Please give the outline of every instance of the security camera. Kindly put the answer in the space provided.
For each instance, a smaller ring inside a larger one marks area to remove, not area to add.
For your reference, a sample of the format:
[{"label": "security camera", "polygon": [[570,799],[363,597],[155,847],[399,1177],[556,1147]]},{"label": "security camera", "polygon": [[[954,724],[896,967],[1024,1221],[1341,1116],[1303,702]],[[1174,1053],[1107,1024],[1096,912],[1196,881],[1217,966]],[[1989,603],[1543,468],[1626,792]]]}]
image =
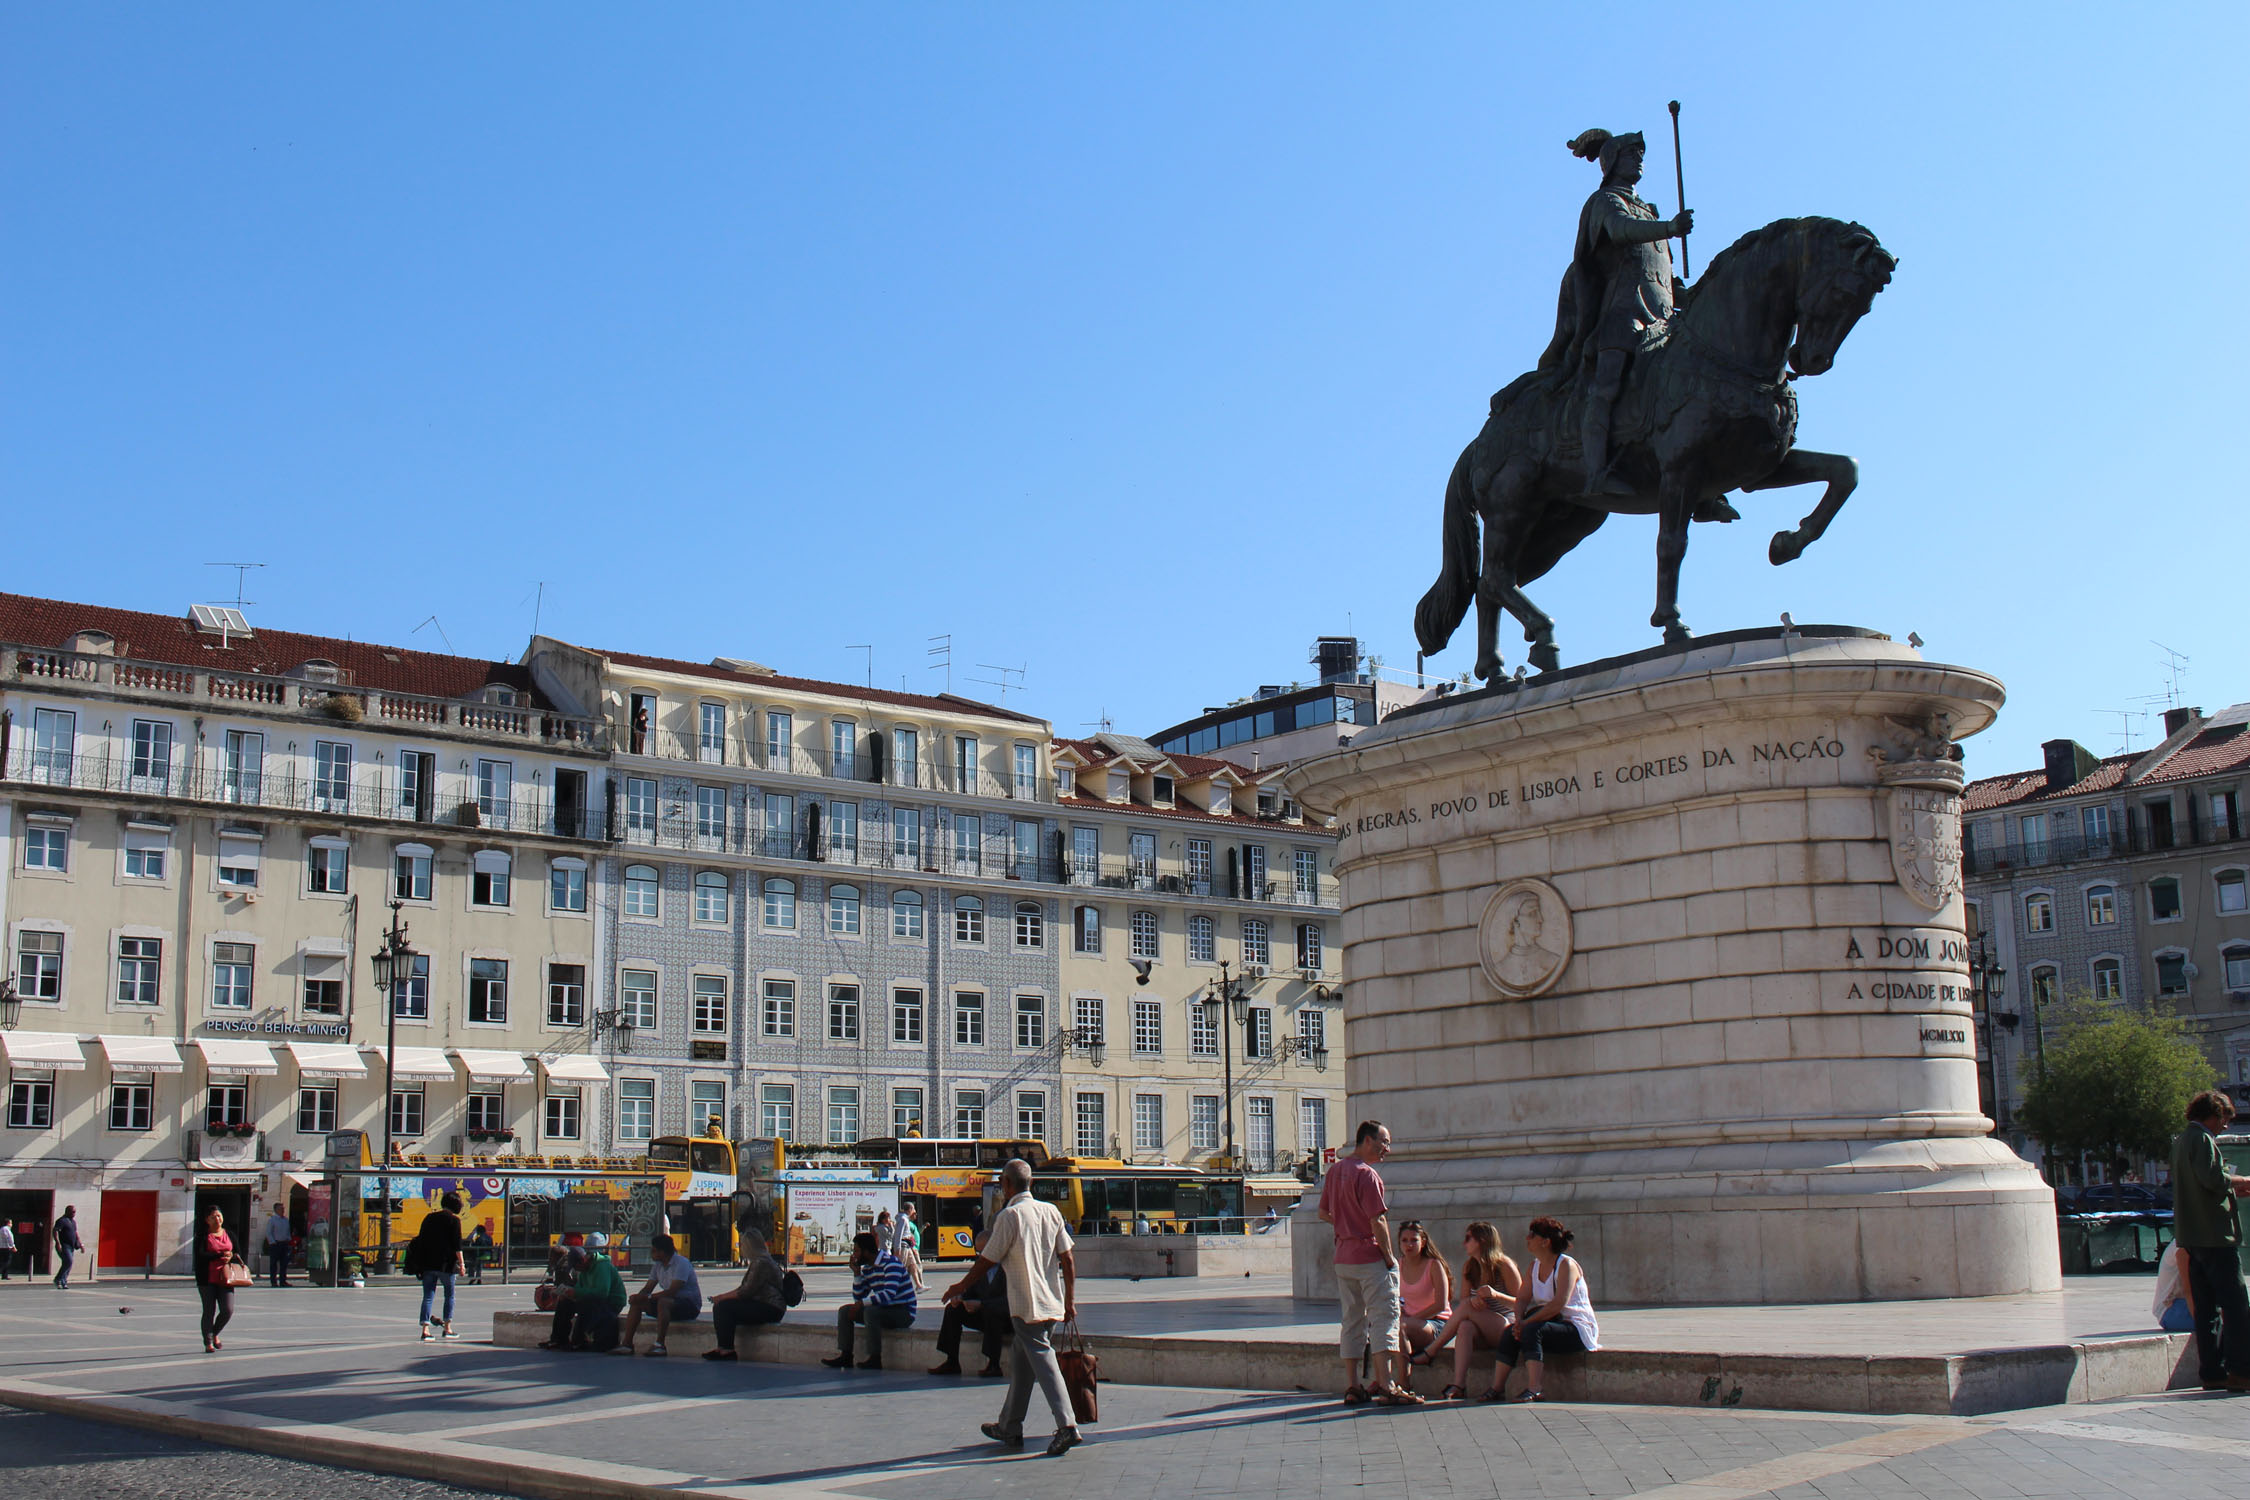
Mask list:
[{"label": "security camera", "polygon": [[1143,959],[1130,959],[1129,961],[1136,972],[1136,985],[1145,986],[1149,983],[1153,960]]}]

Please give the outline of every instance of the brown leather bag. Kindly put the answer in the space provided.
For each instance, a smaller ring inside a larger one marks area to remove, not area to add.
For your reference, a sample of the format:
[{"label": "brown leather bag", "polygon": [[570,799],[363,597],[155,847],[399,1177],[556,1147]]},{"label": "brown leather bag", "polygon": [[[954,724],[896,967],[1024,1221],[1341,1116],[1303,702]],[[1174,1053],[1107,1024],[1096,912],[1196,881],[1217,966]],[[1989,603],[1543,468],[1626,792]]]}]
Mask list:
[{"label": "brown leather bag", "polygon": [[1058,1325],[1054,1340],[1058,1364],[1077,1421],[1086,1424],[1098,1423],[1098,1396],[1099,1364],[1074,1321]]}]

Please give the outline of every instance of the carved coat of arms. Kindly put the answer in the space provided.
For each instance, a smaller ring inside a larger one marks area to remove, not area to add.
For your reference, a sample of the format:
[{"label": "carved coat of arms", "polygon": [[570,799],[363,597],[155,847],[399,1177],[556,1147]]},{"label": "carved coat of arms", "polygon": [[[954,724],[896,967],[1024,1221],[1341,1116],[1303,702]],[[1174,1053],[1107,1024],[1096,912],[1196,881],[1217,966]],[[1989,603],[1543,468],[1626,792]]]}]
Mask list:
[{"label": "carved coat of arms", "polygon": [[1961,795],[1955,791],[1895,785],[1891,792],[1892,818],[1890,840],[1894,871],[1899,884],[1914,900],[1935,912],[1962,890]]}]

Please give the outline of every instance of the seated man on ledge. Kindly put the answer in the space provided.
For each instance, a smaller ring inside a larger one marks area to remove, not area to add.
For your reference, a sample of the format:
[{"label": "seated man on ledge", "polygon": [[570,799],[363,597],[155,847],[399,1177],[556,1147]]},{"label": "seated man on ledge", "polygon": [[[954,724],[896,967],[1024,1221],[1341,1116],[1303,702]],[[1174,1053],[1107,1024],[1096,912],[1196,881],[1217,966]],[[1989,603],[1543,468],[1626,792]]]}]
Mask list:
[{"label": "seated man on ledge", "polygon": [[550,1337],[539,1346],[544,1349],[609,1352],[618,1342],[618,1316],[628,1301],[624,1286],[606,1252],[573,1246],[563,1252],[563,1268],[569,1273],[570,1283],[557,1297]]},{"label": "seated man on ledge", "polygon": [[889,1251],[882,1249],[874,1232],[862,1232],[854,1236],[851,1264],[854,1273],[852,1301],[840,1307],[837,1320],[839,1353],[821,1362],[829,1368],[846,1369],[854,1368],[855,1326],[865,1326],[868,1337],[868,1355],[861,1368],[882,1370],[881,1348],[883,1331],[912,1327],[917,1309],[917,1296],[911,1277],[903,1264]]},{"label": "seated man on ledge", "polygon": [[[1012,1336],[1005,1269],[995,1262],[967,1296],[947,1302],[936,1346],[944,1361],[928,1372],[936,1376],[955,1376],[964,1373],[958,1354],[965,1326],[979,1328],[985,1363],[979,1375],[993,1379],[1005,1374],[999,1358]],[[981,1231],[974,1236],[973,1245],[980,1257],[988,1237]]]},{"label": "seated man on ledge", "polygon": [[653,1358],[667,1355],[666,1340],[671,1323],[690,1321],[701,1311],[702,1296],[696,1274],[686,1257],[677,1253],[672,1236],[657,1233],[650,1242],[655,1264],[646,1286],[628,1299],[629,1310],[621,1330],[619,1344],[611,1353],[631,1355],[633,1340],[643,1316],[653,1309],[657,1322],[656,1336],[647,1353]]},{"label": "seated man on ledge", "polygon": [[728,1361],[739,1358],[733,1343],[737,1328],[775,1324],[783,1320],[787,1308],[783,1267],[771,1256],[769,1242],[762,1231],[746,1226],[740,1231],[744,1274],[737,1288],[716,1295],[712,1300],[716,1347],[704,1355],[705,1360]]}]

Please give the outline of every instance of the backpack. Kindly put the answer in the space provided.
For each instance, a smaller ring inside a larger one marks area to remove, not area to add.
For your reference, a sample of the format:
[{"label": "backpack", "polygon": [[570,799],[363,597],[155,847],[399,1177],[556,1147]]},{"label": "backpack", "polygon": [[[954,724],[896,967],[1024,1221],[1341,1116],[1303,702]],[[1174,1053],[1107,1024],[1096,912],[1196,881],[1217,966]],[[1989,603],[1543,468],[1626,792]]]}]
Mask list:
[{"label": "backpack", "polygon": [[805,1290],[803,1281],[795,1270],[785,1271],[781,1284],[783,1303],[788,1307],[796,1307],[802,1303]]}]

